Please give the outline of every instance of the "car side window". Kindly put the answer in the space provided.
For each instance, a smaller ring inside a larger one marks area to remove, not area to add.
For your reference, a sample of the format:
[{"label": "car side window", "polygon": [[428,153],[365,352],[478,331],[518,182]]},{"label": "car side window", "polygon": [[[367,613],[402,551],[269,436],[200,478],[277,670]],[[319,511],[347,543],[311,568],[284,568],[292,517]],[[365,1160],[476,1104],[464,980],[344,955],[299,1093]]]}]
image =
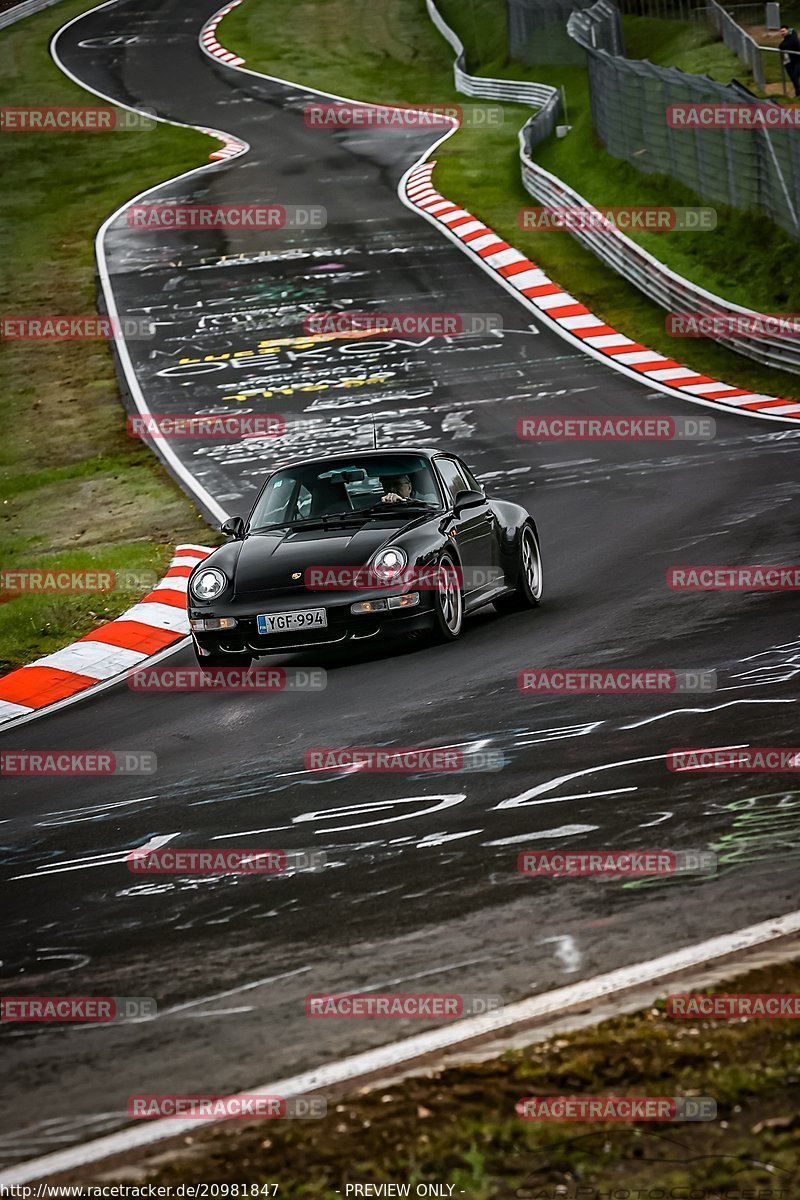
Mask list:
[{"label": "car side window", "polygon": [[460,491],[469,490],[469,486],[461,471],[455,462],[449,459],[437,458],[435,461],[438,472],[444,484],[446,496],[451,505]]},{"label": "car side window", "polygon": [[477,480],[467,466],[460,460],[457,461],[462,474],[466,481],[468,488],[479,492],[485,495],[485,489],[481,483]]},{"label": "car side window", "polygon": [[307,518],[310,512],[311,500],[311,491],[303,485],[300,485],[296,502],[296,518]]}]

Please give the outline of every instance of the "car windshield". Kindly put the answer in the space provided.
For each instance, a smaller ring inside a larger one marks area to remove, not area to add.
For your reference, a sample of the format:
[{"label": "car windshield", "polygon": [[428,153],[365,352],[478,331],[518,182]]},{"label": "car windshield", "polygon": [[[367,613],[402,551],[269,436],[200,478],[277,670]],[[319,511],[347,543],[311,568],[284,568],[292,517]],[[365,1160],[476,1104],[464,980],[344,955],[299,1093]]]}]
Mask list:
[{"label": "car windshield", "polygon": [[418,455],[393,454],[377,457],[353,458],[305,464],[279,470],[271,477],[256,505],[249,521],[250,529],[330,518],[356,517],[360,514],[397,514],[405,508],[411,510],[438,509],[442,504],[428,460]]}]

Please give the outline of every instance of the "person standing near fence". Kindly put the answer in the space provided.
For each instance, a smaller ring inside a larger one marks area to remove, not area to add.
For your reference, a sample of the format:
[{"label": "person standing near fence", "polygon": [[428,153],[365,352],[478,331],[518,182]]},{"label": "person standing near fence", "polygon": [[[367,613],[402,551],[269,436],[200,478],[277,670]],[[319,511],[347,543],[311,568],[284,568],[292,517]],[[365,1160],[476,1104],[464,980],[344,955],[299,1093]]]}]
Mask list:
[{"label": "person standing near fence", "polygon": [[782,38],[778,49],[785,54],[783,65],[794,88],[795,96],[800,98],[800,37],[795,29],[784,26],[780,30]]}]

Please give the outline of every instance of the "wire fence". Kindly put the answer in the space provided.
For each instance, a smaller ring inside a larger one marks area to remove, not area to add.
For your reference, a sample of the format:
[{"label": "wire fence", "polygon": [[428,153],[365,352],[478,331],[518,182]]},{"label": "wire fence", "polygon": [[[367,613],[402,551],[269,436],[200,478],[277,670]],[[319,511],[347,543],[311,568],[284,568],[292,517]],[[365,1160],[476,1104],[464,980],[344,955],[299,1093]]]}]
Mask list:
[{"label": "wire fence", "polygon": [[608,154],[627,161],[642,172],[667,174],[706,198],[743,210],[762,212],[800,240],[800,150],[796,128],[671,127],[666,118],[671,105],[708,104],[761,106],[781,112],[772,102],[759,100],[740,84],[723,85],[706,77],[687,74],[677,68],[657,66],[645,60],[628,60],[613,51],[618,39],[619,14],[608,0],[600,0],[590,9],[573,13],[568,22],[569,33],[586,52],[593,126]]},{"label": "wire fence", "polygon": [[[570,234],[651,299],[671,312],[758,318],[760,314],[733,304],[701,288],[669,269],[614,226],[590,221],[571,230]],[[546,208],[581,208],[595,215],[600,215],[585,198],[535,162],[531,156],[532,148],[552,132],[562,112],[563,96],[554,88],[545,88],[550,94],[519,132],[519,152],[522,183],[529,194]],[[764,336],[733,332],[729,335],[717,333],[711,335],[714,340],[756,361],[800,374],[800,341],[790,335],[771,333]],[[467,95],[483,94],[477,89],[494,82],[467,75],[463,69],[463,45],[438,12],[434,0],[426,0],[429,16],[456,53],[455,76],[457,90],[469,89]],[[619,21],[612,5],[606,4],[606,21]],[[614,38],[613,31],[608,33],[600,22],[600,36]],[[511,83],[511,87],[524,88],[530,85]],[[596,14],[588,20],[598,20]]]},{"label": "wire fence", "polygon": [[620,10],[608,0],[598,0],[581,12],[580,17],[572,26],[568,23],[568,35],[585,49],[589,47],[602,49],[610,55],[618,56],[624,58],[625,54],[623,29]]},{"label": "wire fence", "polygon": [[706,11],[710,27],[749,69],[758,88],[763,92],[766,84],[763,55],[758,44],[716,0],[706,0]]},{"label": "wire fence", "polygon": [[730,302],[702,288],[671,270],[612,224],[600,221],[601,213],[576,191],[522,153],[521,158],[522,181],[529,194],[542,206],[562,212],[579,209],[599,219],[576,223],[570,231],[572,237],[652,300],[670,313],[720,318],[719,327],[727,325],[727,332],[718,330],[708,335],[719,344],[766,366],[800,374],[800,340],[791,332],[757,332],[761,314]]},{"label": "wire fence", "polygon": [[621,11],[627,15],[664,19],[694,21],[702,19],[702,0],[620,0],[619,7]]},{"label": "wire fence", "polygon": [[[617,0],[617,6],[624,15],[690,22],[706,26],[736,54],[747,68],[759,90],[763,92],[768,84],[780,84],[784,95],[787,90],[787,80],[782,67],[782,56],[775,46],[760,44],[743,26],[765,26],[766,4],[723,5],[714,0]],[[566,24],[572,12],[593,8],[593,0],[506,0],[509,50],[513,58],[530,65],[584,65],[582,48],[567,34]]]},{"label": "wire fence", "polygon": [[529,65],[583,65],[584,55],[581,49],[567,33],[567,22],[571,13],[577,9],[588,7],[594,0],[506,0],[506,8],[509,48],[512,57]]},{"label": "wire fence", "polygon": [[761,3],[725,4],[725,10],[741,25],[759,26],[765,25],[766,17],[766,3],[762,1]]}]

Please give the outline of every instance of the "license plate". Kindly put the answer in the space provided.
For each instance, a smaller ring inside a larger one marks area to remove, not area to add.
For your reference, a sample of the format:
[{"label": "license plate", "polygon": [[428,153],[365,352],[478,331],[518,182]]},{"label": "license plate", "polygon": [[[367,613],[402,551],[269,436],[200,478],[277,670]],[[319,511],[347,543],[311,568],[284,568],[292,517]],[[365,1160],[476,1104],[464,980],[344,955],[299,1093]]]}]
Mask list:
[{"label": "license plate", "polygon": [[325,609],[312,609],[280,613],[262,614],[257,615],[257,629],[260,634],[269,634],[291,632],[302,630],[327,628],[327,614]]}]

